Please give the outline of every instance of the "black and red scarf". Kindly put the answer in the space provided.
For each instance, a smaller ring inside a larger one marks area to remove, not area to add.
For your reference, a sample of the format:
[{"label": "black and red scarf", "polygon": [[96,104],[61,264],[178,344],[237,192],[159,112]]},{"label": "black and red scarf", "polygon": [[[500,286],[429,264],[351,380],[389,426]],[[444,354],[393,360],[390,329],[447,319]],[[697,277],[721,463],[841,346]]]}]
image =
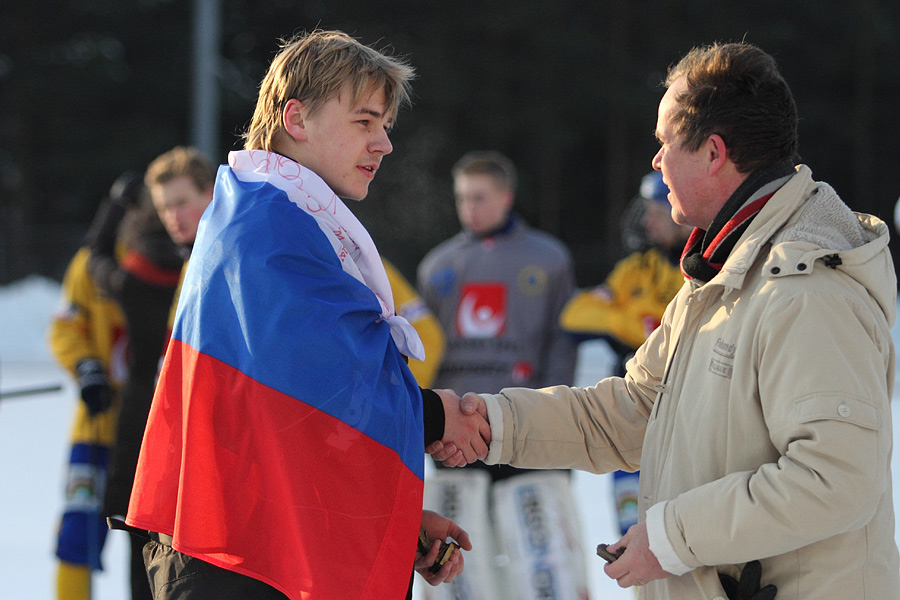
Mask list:
[{"label": "black and red scarf", "polygon": [[708,230],[694,229],[688,239],[681,257],[681,271],[686,278],[709,282],[721,269],[732,250],[753,219],[779,188],[763,193],[761,188],[776,180],[789,177],[794,171],[793,164],[788,160],[775,165],[758,169],[749,175],[735,191],[717,215]]}]

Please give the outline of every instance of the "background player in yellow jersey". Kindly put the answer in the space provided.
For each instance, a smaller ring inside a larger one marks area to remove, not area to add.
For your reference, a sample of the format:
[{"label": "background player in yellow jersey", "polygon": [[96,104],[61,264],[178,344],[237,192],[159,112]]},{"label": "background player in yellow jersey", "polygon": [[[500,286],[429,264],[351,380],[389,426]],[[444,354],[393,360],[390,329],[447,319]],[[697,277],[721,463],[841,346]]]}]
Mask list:
[{"label": "background player in yellow jersey", "polygon": [[411,323],[418,333],[425,349],[426,357],[424,361],[410,359],[408,365],[420,387],[425,388],[430,388],[440,365],[444,353],[445,339],[442,329],[435,316],[415,289],[403,276],[393,264],[382,258],[386,273],[388,277],[393,294],[396,312],[405,318]]},{"label": "background player in yellow jersey", "polygon": [[53,354],[59,363],[71,373],[80,388],[80,401],[76,407],[65,487],[64,511],[60,523],[57,552],[60,561],[57,576],[57,597],[61,600],[81,600],[89,597],[91,569],[100,568],[100,553],[106,537],[107,528],[100,509],[104,494],[108,454],[115,439],[115,426],[119,405],[119,392],[127,374],[126,357],[127,339],[124,318],[119,306],[109,297],[102,293],[88,273],[89,249],[83,246],[76,254],[68,266],[63,282],[61,304],[52,321],[49,332],[49,340]]}]

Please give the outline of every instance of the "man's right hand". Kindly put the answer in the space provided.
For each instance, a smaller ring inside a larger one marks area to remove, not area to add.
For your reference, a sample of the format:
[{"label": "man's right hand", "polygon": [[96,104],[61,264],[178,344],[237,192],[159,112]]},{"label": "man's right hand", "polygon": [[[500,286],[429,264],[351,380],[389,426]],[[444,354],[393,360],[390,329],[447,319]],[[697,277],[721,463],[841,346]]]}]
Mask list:
[{"label": "man's right hand", "polygon": [[112,394],[104,366],[100,360],[95,358],[85,358],[78,362],[76,366],[77,381],[81,391],[81,397],[86,406],[90,416],[92,417],[106,410],[111,406]]},{"label": "man's right hand", "polygon": [[466,413],[461,410],[460,400],[456,393],[450,390],[434,390],[441,398],[444,407],[445,419],[444,436],[441,441],[435,443],[428,447],[427,451],[436,460],[449,467],[462,466],[474,462],[487,456],[491,438],[491,431],[490,426],[486,419],[486,410],[482,413],[476,410],[471,410]]}]

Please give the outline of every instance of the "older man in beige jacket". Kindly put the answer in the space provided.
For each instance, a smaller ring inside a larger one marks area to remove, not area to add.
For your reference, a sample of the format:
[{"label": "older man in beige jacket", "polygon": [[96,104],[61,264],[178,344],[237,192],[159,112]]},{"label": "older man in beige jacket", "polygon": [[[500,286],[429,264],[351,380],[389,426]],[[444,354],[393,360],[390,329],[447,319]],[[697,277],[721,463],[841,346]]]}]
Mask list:
[{"label": "older man in beige jacket", "polygon": [[[879,600],[900,598],[900,561],[896,544],[890,465],[893,439],[890,406],[896,360],[890,330],[896,315],[896,279],[888,248],[888,227],[875,217],[853,213],[827,184],[814,181],[809,167],[796,166],[797,118],[793,98],[771,57],[747,43],[695,48],[670,70],[655,132],[662,147],[652,161],[668,185],[674,220],[696,227],[681,261],[686,283],[666,311],[662,323],[628,363],[625,378],[608,378],[589,388],[506,389],[495,395],[467,395],[462,402],[489,414],[493,438],[486,462],[533,468],[570,467],[595,472],[641,469],[639,522],[610,548],[624,553],[604,570],[623,587],[638,585],[640,599],[768,599],[791,600]],[[742,575],[750,590],[739,593],[732,588]],[[755,567],[761,567],[761,582],[747,581]]]}]

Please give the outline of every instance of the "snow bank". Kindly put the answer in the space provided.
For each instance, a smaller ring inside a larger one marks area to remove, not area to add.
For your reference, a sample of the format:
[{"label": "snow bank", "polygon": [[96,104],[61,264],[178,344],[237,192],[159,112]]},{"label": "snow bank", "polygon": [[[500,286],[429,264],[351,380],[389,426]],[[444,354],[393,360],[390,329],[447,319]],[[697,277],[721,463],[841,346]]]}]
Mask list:
[{"label": "snow bank", "polygon": [[61,284],[51,279],[33,275],[0,288],[0,361],[52,361],[46,334],[52,315],[60,303]]}]

